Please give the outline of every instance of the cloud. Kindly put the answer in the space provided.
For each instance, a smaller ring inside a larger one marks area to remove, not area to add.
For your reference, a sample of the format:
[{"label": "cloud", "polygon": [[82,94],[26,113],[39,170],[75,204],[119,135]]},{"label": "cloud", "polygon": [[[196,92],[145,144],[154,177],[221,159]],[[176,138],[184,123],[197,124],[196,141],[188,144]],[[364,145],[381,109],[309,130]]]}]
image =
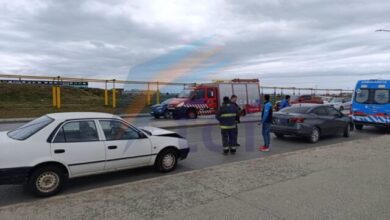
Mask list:
[{"label": "cloud", "polygon": [[[196,66],[189,69],[186,75],[178,80],[210,81],[210,79],[244,77],[259,78],[264,84],[286,86],[351,87],[357,79],[377,77],[390,79],[390,34],[382,32],[373,32],[377,29],[390,29],[390,2],[382,0],[365,1],[361,0],[330,1],[312,0],[251,0],[235,1],[231,0],[201,1],[177,0],[173,1],[107,0],[55,1],[53,0],[11,1],[0,0],[0,72],[51,75],[111,78],[125,79],[135,72],[137,80],[149,80],[153,74],[172,67],[166,65],[167,57],[194,42],[211,37],[209,49],[215,46],[222,47],[221,51]],[[141,74],[146,67],[148,74]],[[177,62],[169,65],[180,66]]]}]

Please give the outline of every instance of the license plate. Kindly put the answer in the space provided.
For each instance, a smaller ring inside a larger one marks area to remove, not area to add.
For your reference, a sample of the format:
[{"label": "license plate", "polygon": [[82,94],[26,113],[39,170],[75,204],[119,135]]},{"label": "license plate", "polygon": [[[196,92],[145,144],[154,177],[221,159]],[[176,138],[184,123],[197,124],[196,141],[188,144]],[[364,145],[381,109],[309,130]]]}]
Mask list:
[{"label": "license plate", "polygon": [[282,119],[279,118],[275,119],[275,121],[276,124],[284,125],[288,124],[288,119]]}]

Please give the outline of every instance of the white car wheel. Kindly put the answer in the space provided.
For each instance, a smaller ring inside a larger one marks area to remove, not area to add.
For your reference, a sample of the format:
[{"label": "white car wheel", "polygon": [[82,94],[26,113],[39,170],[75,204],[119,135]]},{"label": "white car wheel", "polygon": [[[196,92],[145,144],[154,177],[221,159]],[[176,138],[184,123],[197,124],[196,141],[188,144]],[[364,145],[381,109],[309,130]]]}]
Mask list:
[{"label": "white car wheel", "polygon": [[171,149],[165,149],[167,150],[163,150],[157,157],[155,165],[156,169],[162,172],[168,172],[174,170],[176,167],[177,166],[178,154],[177,150]]},{"label": "white car wheel", "polygon": [[51,196],[57,194],[61,190],[63,185],[66,180],[66,176],[61,168],[57,166],[47,165],[49,166],[40,167],[34,170],[30,176],[27,183],[26,187],[29,192],[36,196],[41,197],[46,197]]},{"label": "white car wheel", "polygon": [[164,168],[165,169],[172,169],[174,167],[176,160],[176,159],[175,155],[171,154],[168,154],[164,156],[162,160],[162,165]]},{"label": "white car wheel", "polygon": [[57,188],[59,184],[59,177],[57,173],[50,171],[48,171],[43,173],[37,178],[36,183],[36,187],[40,192],[47,193],[51,192]]}]

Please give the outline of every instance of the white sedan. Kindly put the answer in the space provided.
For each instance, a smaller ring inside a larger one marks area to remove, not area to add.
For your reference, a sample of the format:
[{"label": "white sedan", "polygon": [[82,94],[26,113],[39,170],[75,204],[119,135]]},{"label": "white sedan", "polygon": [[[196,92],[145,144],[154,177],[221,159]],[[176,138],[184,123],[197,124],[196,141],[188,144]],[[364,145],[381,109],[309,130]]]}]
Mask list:
[{"label": "white sedan", "polygon": [[174,170],[178,160],[186,158],[189,152],[188,142],[177,133],[170,131],[152,127],[136,128],[119,117],[111,114],[101,113],[55,113],[40,117],[12,131],[6,132],[0,132],[0,184],[25,184],[27,190],[37,196],[41,197],[54,195],[60,191],[66,181],[72,178],[132,168],[147,166],[154,166],[158,171],[166,172]]},{"label": "white sedan", "polygon": [[335,108],[341,112],[343,112],[345,110],[350,110],[351,108],[352,103],[350,99],[348,98],[336,97],[332,99],[331,99],[329,103],[327,104]]}]

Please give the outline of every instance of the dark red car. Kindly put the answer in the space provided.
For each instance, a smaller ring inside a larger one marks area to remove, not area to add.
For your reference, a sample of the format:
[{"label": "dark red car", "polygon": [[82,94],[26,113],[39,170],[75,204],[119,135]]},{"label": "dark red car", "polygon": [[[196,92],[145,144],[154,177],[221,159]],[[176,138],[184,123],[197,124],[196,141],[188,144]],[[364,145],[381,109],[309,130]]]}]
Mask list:
[{"label": "dark red car", "polygon": [[323,104],[324,103],[321,97],[310,95],[300,95],[302,96],[291,97],[290,102],[291,104],[304,103],[321,104]]},{"label": "dark red car", "polygon": [[[298,96],[292,95],[290,98],[290,104],[306,103],[317,104],[322,104],[324,103],[321,97],[314,96],[310,95],[304,95]],[[279,111],[280,109],[280,105],[281,101],[277,101],[274,107],[275,111]]]}]

